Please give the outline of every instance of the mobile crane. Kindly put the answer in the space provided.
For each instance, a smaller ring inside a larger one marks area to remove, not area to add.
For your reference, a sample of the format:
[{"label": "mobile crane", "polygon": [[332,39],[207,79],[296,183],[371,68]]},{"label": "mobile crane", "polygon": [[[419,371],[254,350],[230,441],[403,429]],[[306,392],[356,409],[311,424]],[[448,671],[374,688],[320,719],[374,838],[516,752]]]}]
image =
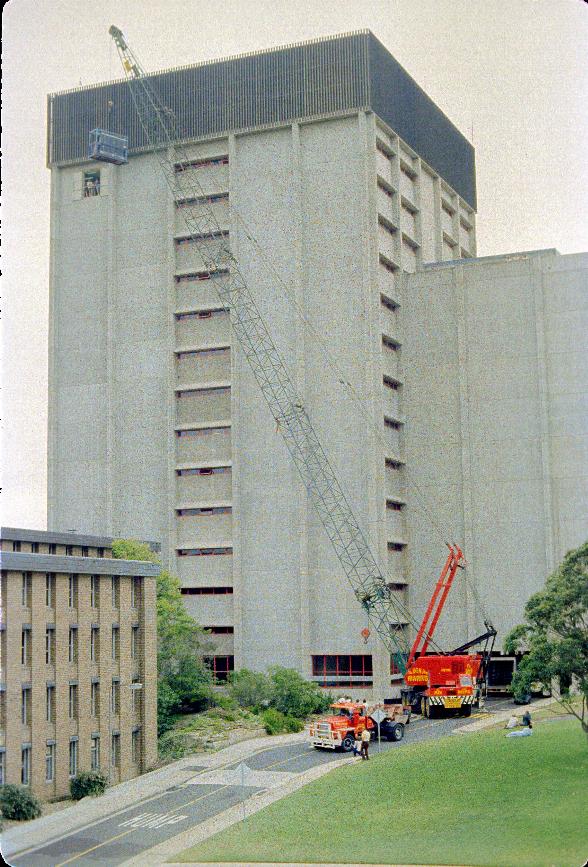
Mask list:
[{"label": "mobile crane", "polygon": [[[281,434],[358,601],[401,673],[417,677],[416,661],[424,669],[424,656],[462,555],[458,548],[450,546],[450,554],[429,608],[440,593],[440,607],[432,625],[427,631],[423,648],[417,652],[417,640],[410,649],[406,632],[407,625],[417,628],[408,609],[395,595],[381,571],[316,433],[308,414],[259,310],[219,223],[209,198],[190,167],[191,162],[172,111],[164,105],[153,84],[119,28],[111,26],[109,30],[119,54],[144,137],[143,149],[154,154],[174,199],[182,202],[182,213],[190,238],[198,240],[205,268],[230,319],[232,328]],[[126,150],[119,144],[124,153],[115,160],[94,151],[94,158],[121,163],[126,161]],[[418,693],[407,681],[406,702],[412,700]],[[424,636],[425,620],[417,630],[418,642]],[[424,697],[432,701],[433,693]]]}]

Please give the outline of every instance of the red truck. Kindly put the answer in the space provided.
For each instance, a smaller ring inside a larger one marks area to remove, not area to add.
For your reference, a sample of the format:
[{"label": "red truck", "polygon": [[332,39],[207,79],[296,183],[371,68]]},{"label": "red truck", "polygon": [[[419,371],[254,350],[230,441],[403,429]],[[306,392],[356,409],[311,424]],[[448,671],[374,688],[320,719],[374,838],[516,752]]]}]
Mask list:
[{"label": "red truck", "polygon": [[380,717],[379,711],[385,715],[380,724],[380,736],[390,741],[400,741],[404,735],[404,727],[410,720],[410,712],[403,709],[402,705],[372,705],[350,700],[339,700],[331,705],[334,714],[314,721],[310,727],[310,742],[315,748],[338,749],[347,752],[353,749],[354,742],[366,728],[372,733],[372,737],[378,737],[378,725],[371,715],[376,713],[376,720]]}]

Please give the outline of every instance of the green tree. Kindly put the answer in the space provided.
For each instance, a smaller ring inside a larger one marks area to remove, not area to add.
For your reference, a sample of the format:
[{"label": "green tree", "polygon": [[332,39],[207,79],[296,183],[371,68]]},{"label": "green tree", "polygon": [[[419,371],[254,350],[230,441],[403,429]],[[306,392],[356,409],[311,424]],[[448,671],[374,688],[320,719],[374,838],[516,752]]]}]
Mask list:
[{"label": "green tree", "polygon": [[[530,597],[525,607],[525,621],[510,632],[505,641],[505,652],[510,655],[523,649],[528,649],[513,678],[513,694],[529,693],[531,683],[538,681],[550,689],[553,682],[560,683],[556,697],[563,707],[580,721],[584,732],[588,734],[587,706],[588,702],[588,541],[578,548],[568,553],[556,571],[547,579],[544,589]],[[579,711],[574,700],[574,689],[581,695],[581,703]]]},{"label": "green tree", "polygon": [[271,698],[272,688],[271,684],[267,676],[260,672],[256,672],[246,669],[242,669],[232,674],[229,689],[229,693],[238,703],[242,707],[252,708],[256,707],[258,708],[268,704]]},{"label": "green tree", "polygon": [[304,718],[310,714],[322,712],[328,707],[331,697],[323,694],[317,685],[304,679],[296,670],[276,666],[269,669],[269,674],[272,688],[271,699],[272,706],[286,715]]},{"label": "green tree", "polygon": [[[172,726],[174,714],[186,707],[197,711],[206,705],[210,692],[212,680],[210,672],[204,661],[205,654],[212,652],[213,646],[207,634],[187,612],[182,600],[179,580],[163,569],[156,581],[157,636],[158,640],[158,725],[160,734]],[[113,542],[113,556],[122,559],[145,560],[159,562],[156,556],[145,543],[123,539]]]}]

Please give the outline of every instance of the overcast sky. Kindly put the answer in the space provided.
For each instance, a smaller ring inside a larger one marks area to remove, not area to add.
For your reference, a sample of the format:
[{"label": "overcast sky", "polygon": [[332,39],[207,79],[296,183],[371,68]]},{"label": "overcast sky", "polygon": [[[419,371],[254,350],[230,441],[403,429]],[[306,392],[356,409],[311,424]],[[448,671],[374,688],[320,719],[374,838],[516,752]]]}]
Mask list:
[{"label": "overcast sky", "polygon": [[118,25],[149,71],[369,27],[476,148],[478,199],[478,256],[555,246],[562,253],[588,251],[588,63],[588,3],[580,0],[234,0],[105,0],[10,0],[4,11],[4,112],[3,116],[4,316],[3,335],[2,524],[43,529],[46,525],[46,406],[50,172],[45,168],[46,94],[52,92],[121,77],[118,58],[108,33],[110,23]]}]

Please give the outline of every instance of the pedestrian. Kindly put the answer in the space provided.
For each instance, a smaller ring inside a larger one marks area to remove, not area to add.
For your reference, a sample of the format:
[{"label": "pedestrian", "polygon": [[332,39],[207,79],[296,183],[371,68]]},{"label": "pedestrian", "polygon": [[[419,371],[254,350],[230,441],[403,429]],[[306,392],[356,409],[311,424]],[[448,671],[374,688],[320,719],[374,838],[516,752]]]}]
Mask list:
[{"label": "pedestrian", "polygon": [[527,727],[532,728],[531,715],[529,710],[527,709],[524,713],[522,717],[522,722],[523,726]]},{"label": "pedestrian", "polygon": [[505,726],[506,729],[513,729],[517,727],[518,725],[518,719],[516,715],[512,714]]},{"label": "pedestrian", "polygon": [[358,732],[356,732],[353,749],[354,758],[361,755],[361,740],[360,736]]},{"label": "pedestrian", "polygon": [[369,760],[369,744],[371,735],[368,729],[364,728],[361,734],[361,755],[362,759]]}]

